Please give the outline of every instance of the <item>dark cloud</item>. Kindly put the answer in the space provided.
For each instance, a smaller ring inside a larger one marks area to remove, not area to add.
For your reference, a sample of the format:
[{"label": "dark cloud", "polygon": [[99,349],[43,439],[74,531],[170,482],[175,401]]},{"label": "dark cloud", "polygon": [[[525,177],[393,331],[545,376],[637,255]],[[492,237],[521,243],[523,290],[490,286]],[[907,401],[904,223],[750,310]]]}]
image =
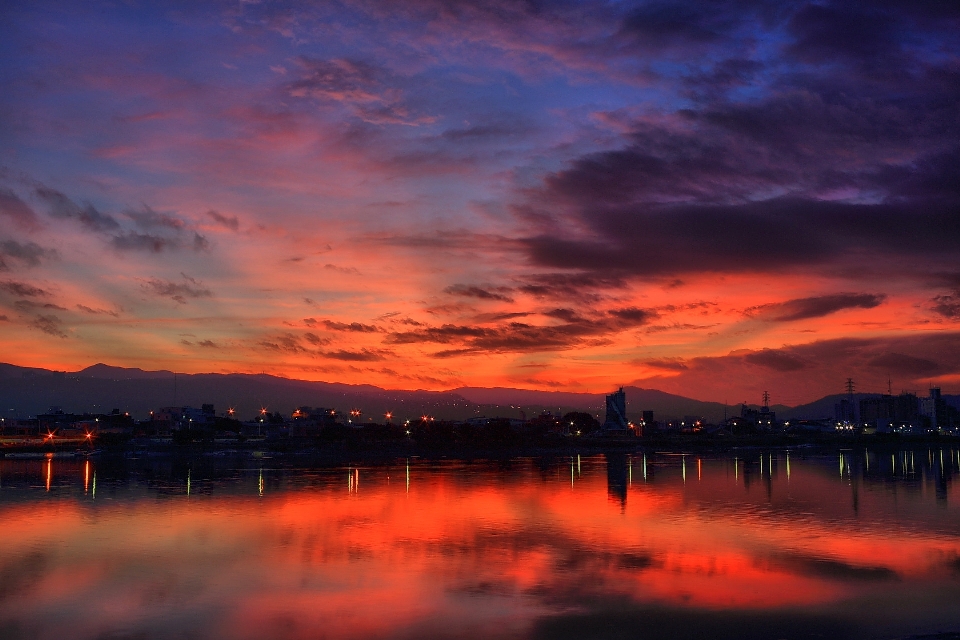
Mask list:
[{"label": "dark cloud", "polygon": [[[960,258],[960,112],[960,70],[953,60],[928,52],[956,50],[958,11],[894,2],[793,4],[754,2],[737,5],[653,2],[634,8],[624,17],[618,39],[628,38],[637,47],[676,50],[680,55],[674,75],[692,92],[685,107],[617,122],[630,130],[620,148],[581,156],[547,178],[516,211],[534,208],[544,213],[523,220],[543,230],[521,241],[535,265],[605,277],[663,279],[687,273],[810,271],[826,272],[851,261],[865,274],[897,266],[923,274]],[[762,60],[751,51],[756,36],[776,44]],[[710,57],[692,53],[711,49]]]},{"label": "dark cloud", "polygon": [[691,74],[683,79],[688,88],[687,93],[695,100],[700,103],[704,103],[719,100],[726,93],[739,87],[749,86],[756,83],[757,77],[765,68],[763,63],[753,60],[742,58],[730,58],[716,63],[712,68]]},{"label": "dark cloud", "polygon": [[713,43],[722,38],[739,16],[733,12],[728,13],[725,18],[715,11],[705,10],[708,3],[656,2],[646,2],[629,13],[623,20],[621,26],[621,36],[630,37],[635,45],[645,50],[658,50],[673,46],[684,47]]},{"label": "dark cloud", "polygon": [[941,295],[935,297],[931,300],[932,304],[932,308],[934,312],[950,320],[960,320],[960,288],[951,294]]},{"label": "dark cloud", "polygon": [[[509,313],[483,313],[473,316],[474,322],[481,323],[489,323],[500,322],[506,320],[512,320],[518,318],[534,315],[532,312],[513,312]],[[417,323],[412,326],[423,326],[423,323]],[[408,321],[404,323],[410,324]]]},{"label": "dark cloud", "polygon": [[[857,390],[863,392],[886,392],[889,376],[896,388],[922,390],[937,382],[938,377],[960,374],[960,332],[936,331],[910,335],[882,336],[867,338],[841,338],[753,351],[739,350],[723,356],[689,358],[684,360],[687,369],[657,379],[657,389],[676,393],[695,388],[708,397],[723,399],[731,390],[741,388],[742,381],[755,381],[756,394],[767,388],[776,398],[789,398],[796,404],[820,397],[827,393],[841,393],[847,377],[854,377]],[[757,366],[766,369],[761,376],[757,371]],[[832,415],[831,407],[826,415]]]},{"label": "dark cloud", "polygon": [[22,243],[12,240],[0,242],[0,270],[4,269],[4,259],[12,259],[26,266],[39,266],[42,259],[54,259],[58,257],[57,251],[51,249],[46,249],[33,242]]},{"label": "dark cloud", "polygon": [[581,299],[587,291],[620,289],[626,286],[626,280],[619,275],[586,273],[556,272],[552,273],[527,275],[522,278],[523,284],[517,287],[518,290],[538,298],[553,299]]},{"label": "dark cloud", "polygon": [[16,225],[24,229],[33,230],[40,228],[40,223],[38,217],[31,207],[24,202],[19,196],[9,189],[0,188],[0,215],[11,221]]},{"label": "dark cloud", "polygon": [[789,300],[782,303],[770,304],[751,308],[747,310],[748,315],[753,315],[766,320],[778,322],[787,322],[822,317],[845,309],[858,308],[870,309],[879,306],[887,297],[882,294],[871,294],[841,293],[836,294]]},{"label": "dark cloud", "polygon": [[310,332],[306,332],[303,337],[309,344],[315,345],[327,344],[331,341],[328,339],[321,338],[315,334]]},{"label": "dark cloud", "polygon": [[[158,253],[169,250],[176,250],[184,247],[185,243],[179,233],[173,236],[148,233],[141,233],[134,231],[127,231],[111,237],[111,243],[114,248],[123,251],[143,251]],[[206,238],[198,233],[194,232],[192,241],[190,245],[196,251],[207,251],[210,247],[210,243]]]},{"label": "dark cloud", "polygon": [[471,339],[483,338],[490,330],[478,327],[447,324],[439,327],[430,327],[413,331],[397,332],[389,334],[387,341],[396,344],[420,343],[424,342],[446,344]]},{"label": "dark cloud", "polygon": [[633,307],[610,310],[608,313],[621,321],[634,325],[639,325],[644,324],[655,318],[660,317],[658,313],[652,310]]},{"label": "dark cloud", "polygon": [[323,352],[321,355],[326,358],[344,361],[353,361],[360,362],[381,361],[386,359],[383,352],[364,349],[355,351],[347,350],[342,350]]},{"label": "dark cloud", "polygon": [[155,278],[148,279],[141,283],[141,288],[145,291],[160,296],[169,298],[181,304],[186,304],[187,299],[194,299],[212,297],[213,293],[194,278],[181,274],[185,282],[176,282]]},{"label": "dark cloud", "polygon": [[831,3],[827,4],[807,4],[794,14],[788,22],[788,30],[795,40],[786,50],[790,55],[802,61],[820,64],[835,64],[839,61],[863,64],[885,61],[889,62],[896,58],[900,52],[901,39],[904,35],[894,16],[879,7],[867,4],[859,5],[851,3]]},{"label": "dark cloud", "polygon": [[430,233],[402,234],[370,234],[364,237],[364,241],[391,246],[395,246],[418,250],[447,250],[460,252],[466,248],[480,251],[487,250],[496,252],[513,249],[518,246],[516,241],[503,235],[477,233],[464,230],[440,230]]},{"label": "dark cloud", "polygon": [[590,319],[571,309],[561,308],[544,312],[544,316],[562,322],[555,325],[535,325],[517,322],[511,322],[493,327],[485,327],[449,324],[403,332],[396,332],[388,334],[386,342],[396,344],[427,343],[457,345],[458,349],[449,349],[436,353],[436,357],[448,357],[469,353],[492,352],[530,352],[564,350],[583,344],[589,339],[617,333],[642,325],[657,316],[656,311],[631,308],[617,309],[593,313]]},{"label": "dark cloud", "polygon": [[654,368],[675,371],[682,371],[688,368],[681,358],[657,358],[638,362],[638,364],[642,364]]},{"label": "dark cloud", "polygon": [[191,224],[174,214],[159,212],[144,204],[141,208],[124,212],[124,216],[133,223],[135,229],[126,229],[113,217],[98,210],[91,204],[80,206],[60,191],[38,184],[34,190],[36,196],[47,204],[51,216],[60,219],[76,219],[87,231],[109,235],[109,243],[118,251],[144,251],[156,253],[190,247],[197,251],[204,251],[210,248],[209,240],[194,230],[190,238]]},{"label": "dark cloud", "polygon": [[293,96],[310,95],[314,97],[336,101],[365,102],[378,101],[380,80],[385,74],[383,69],[360,60],[342,59],[321,60],[302,56],[297,60],[301,70],[301,78],[289,84],[288,89]]},{"label": "dark cloud", "polygon": [[92,315],[109,315],[115,317],[119,317],[119,313],[115,311],[103,309],[95,309],[85,305],[77,304],[76,307],[79,310],[85,313]]},{"label": "dark cloud", "polygon": [[345,332],[374,333],[380,331],[380,329],[374,325],[367,325],[357,322],[349,323],[345,323],[328,320],[321,321],[322,323],[328,330]]},{"label": "dark cloud", "polygon": [[78,205],[60,191],[41,185],[35,188],[35,195],[48,205],[50,215],[55,218],[66,219],[75,219],[87,230],[95,232],[110,232],[119,229],[120,225],[112,216],[102,213],[89,203],[82,207]]},{"label": "dark cloud", "polygon": [[715,324],[705,325],[698,325],[687,323],[673,323],[669,324],[653,325],[647,326],[644,330],[645,333],[660,333],[675,330],[685,331],[692,330],[700,330],[712,328],[718,325]]},{"label": "dark cloud", "polygon": [[13,303],[15,308],[26,313],[41,309],[46,310],[69,311],[64,307],[50,302],[43,303],[30,300],[18,300]]},{"label": "dark cloud", "polygon": [[583,322],[584,320],[577,311],[567,308],[559,308],[543,312],[544,316],[557,319],[567,323],[574,323]]},{"label": "dark cloud", "polygon": [[322,102],[344,105],[361,121],[374,125],[397,124],[416,124],[421,121],[432,121],[433,118],[422,119],[413,113],[410,106],[404,99],[403,82],[398,80],[391,71],[384,67],[363,60],[347,58],[321,59],[302,56],[296,60],[301,76],[286,87],[289,95],[295,98],[311,97]]},{"label": "dark cloud", "polygon": [[882,251],[888,254],[936,260],[960,258],[960,215],[954,210],[944,208],[922,211],[897,206],[844,204],[781,199],[733,206],[713,205],[670,206],[592,212],[591,222],[608,238],[604,242],[556,237],[545,235],[524,240],[532,259],[543,266],[576,268],[590,273],[660,277],[671,274],[695,272],[776,272],[798,267],[812,267],[838,261],[856,252]]},{"label": "dark cloud", "polygon": [[239,231],[239,221],[237,216],[226,216],[214,210],[210,210],[205,213],[218,224],[233,231]]},{"label": "dark cloud", "polygon": [[352,275],[360,275],[359,270],[353,267],[343,267],[328,263],[324,265],[324,269],[330,270],[345,274]]},{"label": "dark cloud", "polygon": [[135,222],[137,226],[143,229],[151,229],[164,228],[179,231],[186,227],[186,222],[176,216],[171,214],[158,212],[146,205],[142,205],[141,210],[132,210],[125,212],[126,216]]},{"label": "dark cloud", "polygon": [[746,362],[782,372],[797,371],[805,368],[806,364],[804,361],[792,354],[781,350],[771,349],[765,349],[742,356]]},{"label": "dark cloud", "polygon": [[0,290],[5,291],[15,296],[28,297],[45,297],[50,295],[50,291],[21,282],[7,280],[9,281],[0,281]]},{"label": "dark cloud", "polygon": [[144,234],[132,231],[112,236],[111,243],[116,249],[121,250],[147,251],[155,253],[159,253],[167,249],[174,248],[177,243],[173,240],[163,236],[148,234]]},{"label": "dark cloud", "polygon": [[206,237],[198,233],[194,232],[193,238],[192,247],[195,251],[208,251],[210,248],[210,243]]},{"label": "dark cloud", "polygon": [[485,300],[493,300],[509,302],[513,302],[513,300],[508,294],[511,290],[506,287],[482,287],[470,285],[457,284],[445,288],[444,292],[452,295],[475,298]]},{"label": "dark cloud", "polygon": [[63,331],[61,319],[54,315],[38,315],[31,321],[30,326],[39,330],[49,335],[62,338],[68,338],[67,334]]},{"label": "dark cloud", "polygon": [[286,333],[259,342],[258,345],[271,351],[294,354],[308,353],[309,351],[301,342],[299,337],[293,334]]},{"label": "dark cloud", "polygon": [[941,371],[944,368],[936,362],[929,359],[907,355],[899,353],[886,353],[871,359],[866,363],[870,366],[888,371],[897,371],[912,376],[924,376],[933,375]]}]

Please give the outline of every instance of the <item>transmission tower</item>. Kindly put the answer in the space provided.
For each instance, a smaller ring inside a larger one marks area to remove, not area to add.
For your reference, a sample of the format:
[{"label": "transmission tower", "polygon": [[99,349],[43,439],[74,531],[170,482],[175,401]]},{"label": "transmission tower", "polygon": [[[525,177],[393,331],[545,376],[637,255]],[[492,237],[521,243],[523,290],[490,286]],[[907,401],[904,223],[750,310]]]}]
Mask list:
[{"label": "transmission tower", "polygon": [[767,391],[763,391],[763,407],[765,408],[769,406],[769,401],[770,395]]},{"label": "transmission tower", "polygon": [[855,384],[853,378],[847,378],[846,384],[847,394],[852,397],[855,392]]}]

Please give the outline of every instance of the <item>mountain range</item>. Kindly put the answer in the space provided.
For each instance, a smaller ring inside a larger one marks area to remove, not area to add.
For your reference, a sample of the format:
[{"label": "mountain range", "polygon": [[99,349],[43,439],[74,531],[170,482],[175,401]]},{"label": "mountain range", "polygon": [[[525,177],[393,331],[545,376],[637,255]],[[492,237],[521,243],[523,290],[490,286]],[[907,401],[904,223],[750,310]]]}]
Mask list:
[{"label": "mountain range", "polygon": [[[59,372],[0,363],[0,418],[28,417],[57,408],[73,413],[123,411],[141,420],[160,407],[214,405],[219,414],[233,407],[240,419],[251,419],[263,409],[289,414],[299,406],[325,407],[344,412],[360,408],[364,421],[381,421],[385,412],[392,412],[394,420],[415,419],[426,414],[441,419],[463,419],[473,417],[532,417],[546,411],[565,413],[573,410],[589,412],[603,421],[604,395],[504,388],[464,387],[447,391],[389,390],[374,386],[297,380],[261,374],[176,374],[170,371],[147,371],[137,368],[122,368],[99,363],[76,372]],[[694,416],[714,423],[739,413],[740,406],[697,400],[652,389],[625,386],[629,419],[640,419],[642,410],[652,410],[657,420]],[[834,394],[795,408],[777,404],[770,408],[782,419],[832,417],[834,405],[842,396]],[[960,405],[960,396],[944,396],[954,406]]]}]

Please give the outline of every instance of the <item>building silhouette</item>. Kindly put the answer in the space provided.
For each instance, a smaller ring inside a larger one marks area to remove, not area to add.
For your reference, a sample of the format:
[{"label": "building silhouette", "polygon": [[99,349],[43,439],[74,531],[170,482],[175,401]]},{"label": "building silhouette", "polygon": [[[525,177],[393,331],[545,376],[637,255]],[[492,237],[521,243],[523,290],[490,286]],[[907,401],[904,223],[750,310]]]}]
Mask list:
[{"label": "building silhouette", "polygon": [[603,431],[628,431],[629,424],[626,418],[626,407],[625,392],[621,386],[618,391],[612,394],[606,396],[606,413],[605,420],[601,427]]}]

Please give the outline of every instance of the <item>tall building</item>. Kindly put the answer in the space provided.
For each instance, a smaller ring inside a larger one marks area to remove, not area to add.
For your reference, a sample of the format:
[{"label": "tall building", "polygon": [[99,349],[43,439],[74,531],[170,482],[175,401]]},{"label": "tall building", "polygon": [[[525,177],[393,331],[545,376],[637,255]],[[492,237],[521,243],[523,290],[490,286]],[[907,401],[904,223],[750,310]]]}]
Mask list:
[{"label": "tall building", "polygon": [[616,392],[606,396],[606,416],[602,427],[603,431],[618,430],[626,431],[629,426],[626,417],[626,408],[625,393],[622,387]]},{"label": "tall building", "polygon": [[919,399],[919,414],[927,419],[927,429],[932,432],[940,430],[948,426],[945,419],[946,415],[946,404],[942,398],[940,387],[931,387],[929,391],[929,397]]}]

